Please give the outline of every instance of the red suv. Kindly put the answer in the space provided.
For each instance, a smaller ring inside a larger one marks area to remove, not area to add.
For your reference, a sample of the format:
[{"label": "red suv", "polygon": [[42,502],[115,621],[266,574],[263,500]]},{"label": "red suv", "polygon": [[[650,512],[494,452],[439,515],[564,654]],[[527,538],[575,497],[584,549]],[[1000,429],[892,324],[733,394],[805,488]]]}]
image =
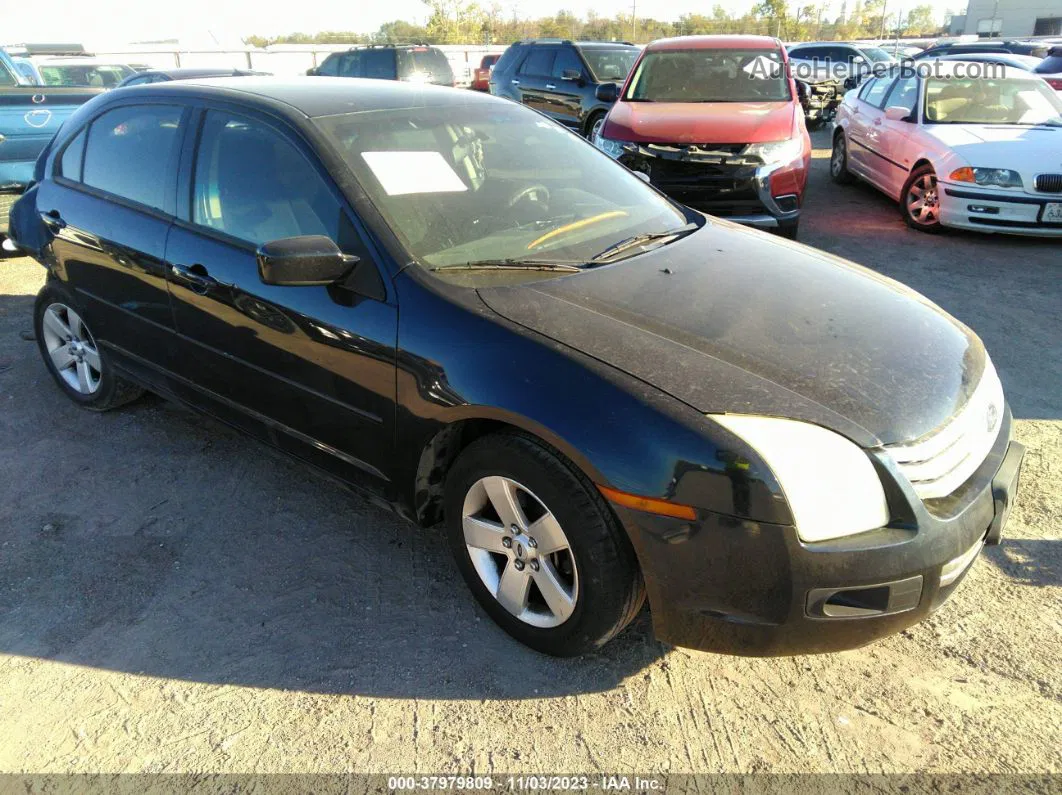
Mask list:
[{"label": "red suv", "polygon": [[[659,40],[647,46],[633,68],[606,119],[595,129],[594,144],[632,170],[646,174],[652,184],[674,199],[697,210],[795,238],[810,163],[811,145],[795,84],[789,72],[787,53],[778,39],[756,36],[692,36]],[[599,93],[615,92],[615,86],[600,86]]]}]

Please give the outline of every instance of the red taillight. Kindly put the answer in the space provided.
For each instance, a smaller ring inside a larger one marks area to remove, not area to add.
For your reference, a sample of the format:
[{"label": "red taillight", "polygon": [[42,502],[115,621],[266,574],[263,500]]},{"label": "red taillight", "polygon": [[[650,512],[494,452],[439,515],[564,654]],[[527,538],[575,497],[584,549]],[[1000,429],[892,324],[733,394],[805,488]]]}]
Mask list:
[{"label": "red taillight", "polygon": [[1047,78],[1046,80],[1051,87],[1057,91],[1062,91],[1062,79],[1056,78]]}]

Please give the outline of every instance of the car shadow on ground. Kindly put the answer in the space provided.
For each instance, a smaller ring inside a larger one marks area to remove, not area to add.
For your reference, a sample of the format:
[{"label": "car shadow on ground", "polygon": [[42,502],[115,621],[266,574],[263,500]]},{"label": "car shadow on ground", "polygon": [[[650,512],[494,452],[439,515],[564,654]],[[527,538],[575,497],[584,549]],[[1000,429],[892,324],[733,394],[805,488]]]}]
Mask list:
[{"label": "car shadow on ground", "polygon": [[670,649],[653,638],[647,610],[604,650],[578,659],[554,659],[526,649],[497,628],[474,601],[455,568],[440,527],[422,531],[302,465],[211,420],[152,396],[103,415],[81,410],[62,396],[39,360],[35,343],[18,337],[29,326],[30,296],[0,296],[0,362],[8,362],[0,381],[0,652],[139,674],[220,684],[390,697],[444,699],[539,698],[610,690],[645,669]]},{"label": "car shadow on ground", "polygon": [[1018,584],[1042,587],[1062,587],[1062,541],[1047,539],[1017,539],[1005,538],[1002,544],[985,549],[984,557],[1012,581]]}]

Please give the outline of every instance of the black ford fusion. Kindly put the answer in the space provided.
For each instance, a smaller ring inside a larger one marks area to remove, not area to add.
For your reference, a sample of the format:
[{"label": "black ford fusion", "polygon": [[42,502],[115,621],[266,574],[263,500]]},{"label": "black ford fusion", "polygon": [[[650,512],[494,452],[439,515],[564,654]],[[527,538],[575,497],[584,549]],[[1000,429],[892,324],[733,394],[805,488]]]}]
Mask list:
[{"label": "black ford fusion", "polygon": [[112,409],[150,390],[201,410],[350,483],[446,539],[475,598],[508,633],[539,651],[568,656],[599,647],[622,630],[648,597],[657,636],[700,649],[759,655],[821,652],[854,647],[913,624],[942,604],[986,544],[998,543],[1014,497],[1022,454],[996,372],[979,338],[935,305],[901,285],[851,263],[679,207],[589,144],[527,108],[477,93],[381,81],[240,78],[119,89],[94,99],[72,116],[37,163],[36,183],[13,209],[12,234],[49,272],[34,311],[41,356],[62,391],[88,410]]}]

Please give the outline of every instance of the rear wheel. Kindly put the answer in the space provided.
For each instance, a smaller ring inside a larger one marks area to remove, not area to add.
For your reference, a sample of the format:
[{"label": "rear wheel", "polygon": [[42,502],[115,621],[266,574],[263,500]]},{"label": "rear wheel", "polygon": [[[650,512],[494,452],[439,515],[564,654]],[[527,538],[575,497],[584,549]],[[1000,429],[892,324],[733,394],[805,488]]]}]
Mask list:
[{"label": "rear wheel", "polygon": [[445,504],[447,533],[459,570],[482,607],[512,637],[541,652],[558,656],[573,656],[594,650],[615,636],[634,618],[645,597],[634,553],[625,533],[596,489],[571,465],[536,440],[516,434],[495,434],[473,442],[458,458],[447,477]]},{"label": "rear wheel", "polygon": [[854,183],[854,177],[848,169],[848,156],[846,139],[843,131],[839,130],[834,137],[830,165],[830,174],[833,181],[839,184],[850,184]]},{"label": "rear wheel", "polygon": [[914,169],[903,188],[901,202],[901,212],[908,226],[923,232],[934,233],[939,232],[941,228],[940,222],[938,185],[934,169],[928,163]]},{"label": "rear wheel", "polygon": [[102,411],[117,407],[137,398],[143,393],[141,389],[117,376],[105,352],[100,349],[92,332],[70,290],[55,282],[44,285],[35,302],[34,329],[40,352],[46,366],[58,385],[71,400],[90,410]]}]

